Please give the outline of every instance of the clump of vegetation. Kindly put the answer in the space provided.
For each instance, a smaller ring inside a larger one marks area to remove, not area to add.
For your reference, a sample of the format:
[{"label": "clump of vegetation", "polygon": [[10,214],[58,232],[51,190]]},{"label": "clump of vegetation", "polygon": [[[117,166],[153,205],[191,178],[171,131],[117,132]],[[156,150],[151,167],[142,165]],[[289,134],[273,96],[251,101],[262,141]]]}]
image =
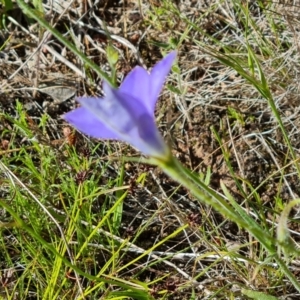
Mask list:
[{"label": "clump of vegetation", "polygon": [[[299,154],[300,145],[299,130],[299,22],[297,6],[263,1],[181,1],[99,1],[94,2],[44,1],[1,0],[0,73],[0,299],[281,299],[286,296],[296,300],[300,289],[297,263],[299,234],[297,208],[300,183]],[[149,70],[172,50],[177,50],[177,59],[156,107],[155,115],[159,130],[172,151],[172,155],[182,164],[177,173],[171,172],[166,163],[158,167],[127,144],[111,140],[96,140],[77,132],[61,116],[77,107],[74,97],[79,96],[103,97],[102,79],[116,88],[137,64]]]}]

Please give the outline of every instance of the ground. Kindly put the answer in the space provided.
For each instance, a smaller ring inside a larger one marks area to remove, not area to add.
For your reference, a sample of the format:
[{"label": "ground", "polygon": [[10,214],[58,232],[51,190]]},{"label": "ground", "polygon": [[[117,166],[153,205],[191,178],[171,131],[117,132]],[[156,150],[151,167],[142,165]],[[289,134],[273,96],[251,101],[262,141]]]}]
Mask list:
[{"label": "ground", "polygon": [[[206,205],[197,201],[190,191],[174,182],[155,166],[123,160],[123,157],[140,157],[139,153],[124,143],[93,140],[75,131],[61,118],[63,114],[76,107],[75,96],[101,94],[102,77],[33,19],[26,16],[16,2],[13,9],[5,11],[2,3],[2,29],[0,37],[0,151],[4,164],[25,185],[15,184],[28,196],[30,190],[42,203],[53,219],[38,207],[28,211],[28,204],[23,198],[24,209],[14,208],[18,216],[48,242],[58,241],[63,230],[73,255],[63,252],[66,260],[78,253],[77,266],[88,274],[97,275],[100,271],[131,282],[139,281],[148,284],[148,296],[157,299],[264,299],[246,292],[255,291],[282,299],[298,299],[299,291],[280,271],[263,247],[248,232]],[[99,1],[56,1],[43,4],[39,12],[45,19],[106,73],[111,74],[108,45],[113,53],[118,53],[116,76],[118,85],[134,66],[139,65],[149,69],[171,50],[178,50],[177,60],[156,106],[156,118],[159,129],[177,159],[194,172],[216,193],[223,194],[222,182],[239,205],[259,222],[263,229],[275,236],[280,214],[285,206],[300,194],[299,167],[300,130],[299,115],[299,3],[285,2],[217,0],[211,1]],[[2,241],[3,252],[0,294],[9,299],[21,299],[13,288],[28,299],[38,299],[41,295],[61,299],[108,299],[108,293],[121,291],[123,286],[110,284],[92,291],[93,280],[62,265],[53,286],[64,285],[55,297],[45,287],[49,275],[37,271],[35,282],[24,270],[30,270],[29,263],[34,256],[32,252],[24,259],[24,240],[37,238],[27,230],[18,229],[16,217],[2,207],[0,220],[4,225]],[[7,169],[0,178],[0,198],[15,207],[14,198],[19,196],[20,191],[14,191]],[[291,213],[290,232],[295,242],[299,241],[298,211],[296,206]],[[91,196],[82,196],[80,204],[74,204],[69,189],[64,187],[68,180],[84,195],[92,189]],[[74,245],[91,233],[95,225],[99,235],[80,251]],[[121,215],[100,227],[101,219],[108,218],[111,208],[120,210]],[[299,261],[294,257],[289,260],[290,269],[299,281]],[[53,259],[41,243],[41,250],[46,262]],[[31,214],[44,214],[34,226]],[[108,263],[113,255],[115,264]],[[70,225],[71,216],[77,220]],[[19,264],[24,271],[16,271]],[[6,270],[13,270],[9,277]],[[56,240],[48,231],[57,236]]]}]

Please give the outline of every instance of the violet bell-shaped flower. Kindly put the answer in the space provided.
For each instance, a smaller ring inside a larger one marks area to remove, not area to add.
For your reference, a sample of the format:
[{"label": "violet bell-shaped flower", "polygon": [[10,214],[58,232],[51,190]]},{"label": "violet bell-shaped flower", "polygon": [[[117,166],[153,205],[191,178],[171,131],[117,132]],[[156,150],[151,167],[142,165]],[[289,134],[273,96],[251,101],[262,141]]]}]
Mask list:
[{"label": "violet bell-shaped flower", "polygon": [[176,51],[173,51],[156,64],[149,74],[144,68],[137,66],[128,74],[118,89],[112,88],[105,80],[103,84],[104,97],[80,97],[76,99],[82,106],[64,115],[64,119],[72,125],[78,130],[92,137],[102,139],[110,139],[122,141],[129,143],[144,154],[160,159],[166,158],[169,154],[169,151],[161,136],[155,123],[155,117],[154,115],[155,105],[161,91],[162,87],[176,57]]}]

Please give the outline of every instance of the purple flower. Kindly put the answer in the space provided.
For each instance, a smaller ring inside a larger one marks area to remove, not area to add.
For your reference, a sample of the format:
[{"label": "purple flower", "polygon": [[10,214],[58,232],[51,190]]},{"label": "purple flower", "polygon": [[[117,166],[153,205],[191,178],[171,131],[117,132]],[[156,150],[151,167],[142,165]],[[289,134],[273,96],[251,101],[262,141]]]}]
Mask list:
[{"label": "purple flower", "polygon": [[144,154],[159,158],[166,157],[169,152],[157,128],[154,115],[155,105],[163,85],[176,56],[176,52],[173,51],[155,65],[149,74],[144,68],[137,66],[129,73],[121,85],[119,89],[114,89],[106,82],[103,83],[104,98],[90,97],[81,97],[76,99],[82,106],[64,115],[64,118],[77,129],[82,132],[93,137],[101,139],[112,139],[127,142],[139,150]]}]

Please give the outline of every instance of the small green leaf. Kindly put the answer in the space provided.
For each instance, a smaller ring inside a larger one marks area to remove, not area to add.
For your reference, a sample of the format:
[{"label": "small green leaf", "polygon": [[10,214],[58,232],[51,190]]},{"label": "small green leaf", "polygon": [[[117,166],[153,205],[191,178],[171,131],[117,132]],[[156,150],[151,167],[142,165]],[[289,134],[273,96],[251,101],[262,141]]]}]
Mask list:
[{"label": "small green leaf", "polygon": [[236,109],[232,107],[228,107],[228,114],[230,118],[234,119],[243,126],[245,126],[245,121],[243,115],[236,110]]},{"label": "small green leaf", "polygon": [[119,55],[117,51],[112,45],[108,44],[107,49],[106,47],[106,52],[108,61],[111,68],[114,68],[116,64],[118,61]]},{"label": "small green leaf", "polygon": [[182,92],[180,91],[181,90],[173,86],[168,84],[167,87],[170,91],[178,95],[182,95]]},{"label": "small green leaf", "polygon": [[242,289],[241,293],[252,299],[259,300],[278,300],[278,298],[273,296],[267,295],[261,292],[254,291],[250,290]]},{"label": "small green leaf", "polygon": [[136,181],[138,183],[142,185],[143,186],[145,185],[147,174],[146,172],[143,172],[138,178]]},{"label": "small green leaf", "polygon": [[32,0],[32,2],[34,6],[40,13],[44,13],[43,7],[42,5],[42,1],[40,0]]},{"label": "small green leaf", "polygon": [[13,9],[13,5],[12,0],[2,0],[1,3],[3,3],[5,8],[5,11],[9,11],[9,10]]},{"label": "small green leaf", "polygon": [[172,71],[177,74],[180,74],[180,69],[177,64],[174,64],[172,67]]},{"label": "small green leaf", "polygon": [[179,43],[179,39],[177,38],[172,37],[172,38],[169,39],[169,42],[172,47],[177,48]]}]

